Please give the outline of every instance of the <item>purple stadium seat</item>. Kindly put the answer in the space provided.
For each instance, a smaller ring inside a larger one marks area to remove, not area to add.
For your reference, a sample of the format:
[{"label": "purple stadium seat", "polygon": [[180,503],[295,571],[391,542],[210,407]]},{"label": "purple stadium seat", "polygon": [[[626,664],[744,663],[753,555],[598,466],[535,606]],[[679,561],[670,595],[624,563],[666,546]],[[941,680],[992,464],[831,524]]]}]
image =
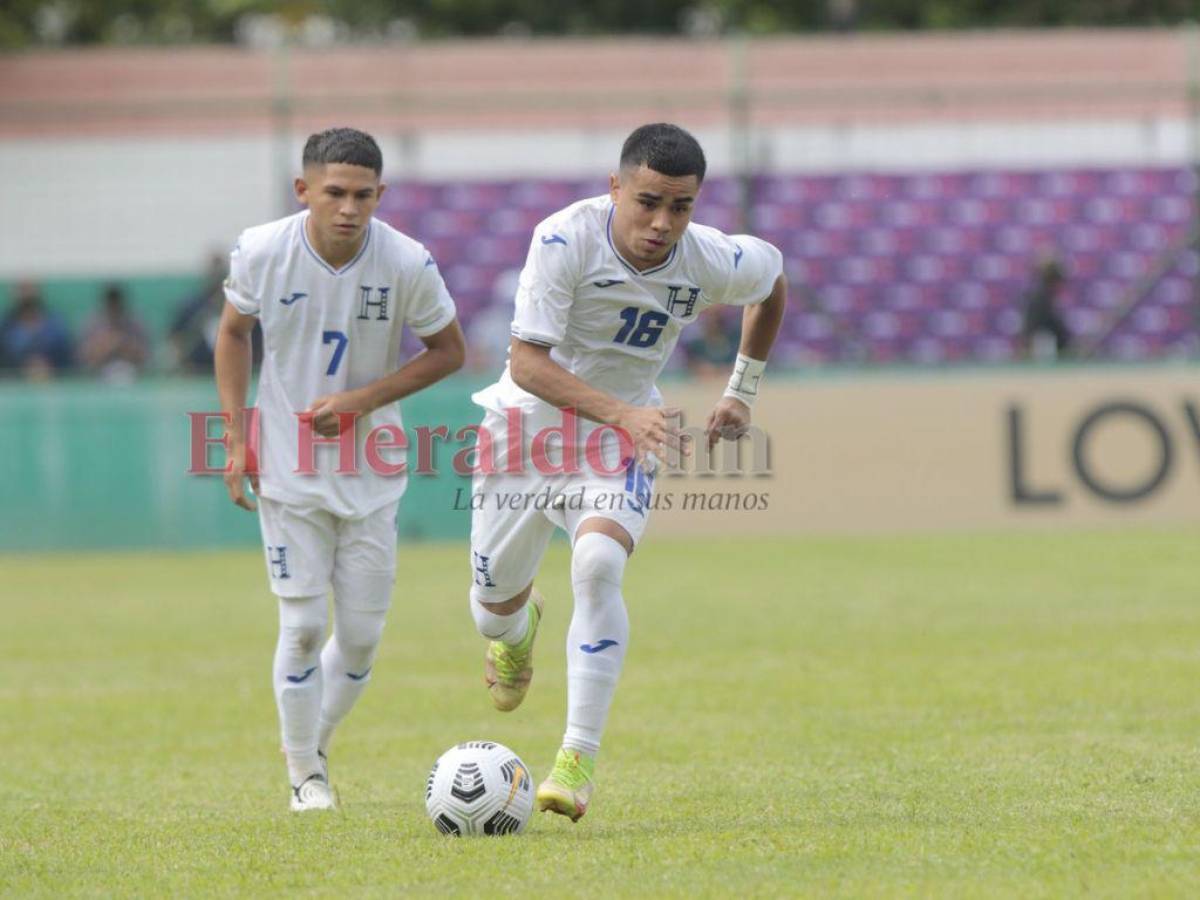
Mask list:
[{"label": "purple stadium seat", "polygon": [[[1067,269],[1067,281],[1060,299],[1068,326],[1082,340],[1098,333],[1141,277],[1157,264],[1161,254],[1185,233],[1193,219],[1196,176],[1189,169],[1136,167],[1118,170],[1080,169],[893,174],[763,175],[751,181],[750,229],[782,249],[793,288],[792,310],[783,330],[777,358],[808,364],[849,359],[888,362],[1002,361],[1016,357],[1023,301],[1042,253],[1057,252]],[[499,275],[522,266],[533,229],[542,218],[575,200],[607,190],[603,179],[472,183],[393,182],[381,205],[380,216],[425,243],[437,260],[465,319],[492,302]],[[1187,253],[1105,343],[1101,352],[1115,359],[1139,359],[1200,349],[1195,313],[1200,260]],[[742,185],[731,178],[709,178],[698,205],[696,220],[732,232],[741,231]]]}]

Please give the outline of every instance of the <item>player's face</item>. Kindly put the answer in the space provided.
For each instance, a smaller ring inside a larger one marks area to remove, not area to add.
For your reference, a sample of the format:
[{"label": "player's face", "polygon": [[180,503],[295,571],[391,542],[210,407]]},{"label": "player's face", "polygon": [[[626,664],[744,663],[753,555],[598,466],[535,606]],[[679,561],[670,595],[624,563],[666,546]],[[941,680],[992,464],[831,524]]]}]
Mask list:
[{"label": "player's face", "polygon": [[332,163],[306,168],[303,177],[295,180],[296,197],[310,208],[310,221],[321,242],[330,247],[355,246],[359,243],[385,189],[378,176],[372,169],[349,164]]},{"label": "player's face", "polygon": [[614,244],[628,261],[641,268],[648,268],[662,261],[682,236],[691,220],[694,203],[701,187],[695,175],[679,177],[665,175],[643,165],[635,169],[624,169],[610,177],[610,192],[615,208],[612,225]]}]

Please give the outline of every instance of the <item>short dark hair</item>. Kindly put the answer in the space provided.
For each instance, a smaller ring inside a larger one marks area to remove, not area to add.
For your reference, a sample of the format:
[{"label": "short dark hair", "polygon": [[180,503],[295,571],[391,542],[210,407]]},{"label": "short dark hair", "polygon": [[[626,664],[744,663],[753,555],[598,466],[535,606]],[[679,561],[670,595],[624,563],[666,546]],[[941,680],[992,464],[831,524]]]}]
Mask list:
[{"label": "short dark hair", "polygon": [[699,183],[703,181],[706,170],[706,160],[702,149],[696,139],[688,132],[678,126],[666,123],[655,123],[641,126],[631,133],[622,146],[620,161],[621,168],[636,168],[643,164],[656,172],[673,177],[695,175]]},{"label": "short dark hair", "polygon": [[332,164],[345,164],[359,166],[373,170],[379,176],[382,172],[382,156],[379,146],[371,135],[356,129],[342,127],[328,129],[310,136],[305,145],[302,158],[303,166]]}]

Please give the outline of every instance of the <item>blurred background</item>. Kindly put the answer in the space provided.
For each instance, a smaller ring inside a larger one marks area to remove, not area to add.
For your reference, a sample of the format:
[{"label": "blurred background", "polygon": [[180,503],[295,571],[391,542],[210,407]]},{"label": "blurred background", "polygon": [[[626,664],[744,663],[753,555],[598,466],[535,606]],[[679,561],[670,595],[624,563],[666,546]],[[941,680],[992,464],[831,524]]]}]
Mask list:
[{"label": "blurred background", "polygon": [[[330,125],[352,125],[373,132],[383,148],[388,189],[378,215],[430,248],[457,303],[472,351],[467,373],[406,403],[406,422],[463,425],[479,419],[467,395],[502,369],[515,282],[534,224],[556,208],[605,190],[624,136],[644,121],[671,120],[695,132],[711,161],[696,221],[762,236],[783,250],[792,294],[757,420],[770,437],[771,473],[756,479],[680,477],[672,489],[722,494],[716,508],[664,510],[656,529],[718,534],[733,515],[744,531],[785,534],[1200,522],[1200,263],[1196,200],[1200,185],[1200,35],[1183,0],[993,3],[934,0],[829,0],[825,2],[488,3],[16,0],[0,8],[0,458],[0,550],[255,546],[258,522],[228,504],[220,479],[189,476],[188,412],[217,409],[211,357],[227,253],[240,230],[296,210],[291,188],[305,137]],[[684,335],[668,369],[667,396],[702,420],[736,354],[739,313],[711,313]],[[462,479],[412,477],[400,527],[406,539],[464,537],[470,523],[450,498]]]}]

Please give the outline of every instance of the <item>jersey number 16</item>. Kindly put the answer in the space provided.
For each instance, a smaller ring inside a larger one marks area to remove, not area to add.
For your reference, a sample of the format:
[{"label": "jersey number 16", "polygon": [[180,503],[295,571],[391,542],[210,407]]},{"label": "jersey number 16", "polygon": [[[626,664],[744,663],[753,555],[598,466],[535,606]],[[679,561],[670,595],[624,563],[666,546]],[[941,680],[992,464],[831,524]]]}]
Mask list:
[{"label": "jersey number 16", "polygon": [[631,306],[621,310],[620,316],[624,324],[613,339],[613,343],[625,343],[629,346],[637,348],[647,348],[654,345],[660,337],[664,327],[669,320],[669,316],[665,313],[649,310],[642,313],[639,321],[639,308]]}]

